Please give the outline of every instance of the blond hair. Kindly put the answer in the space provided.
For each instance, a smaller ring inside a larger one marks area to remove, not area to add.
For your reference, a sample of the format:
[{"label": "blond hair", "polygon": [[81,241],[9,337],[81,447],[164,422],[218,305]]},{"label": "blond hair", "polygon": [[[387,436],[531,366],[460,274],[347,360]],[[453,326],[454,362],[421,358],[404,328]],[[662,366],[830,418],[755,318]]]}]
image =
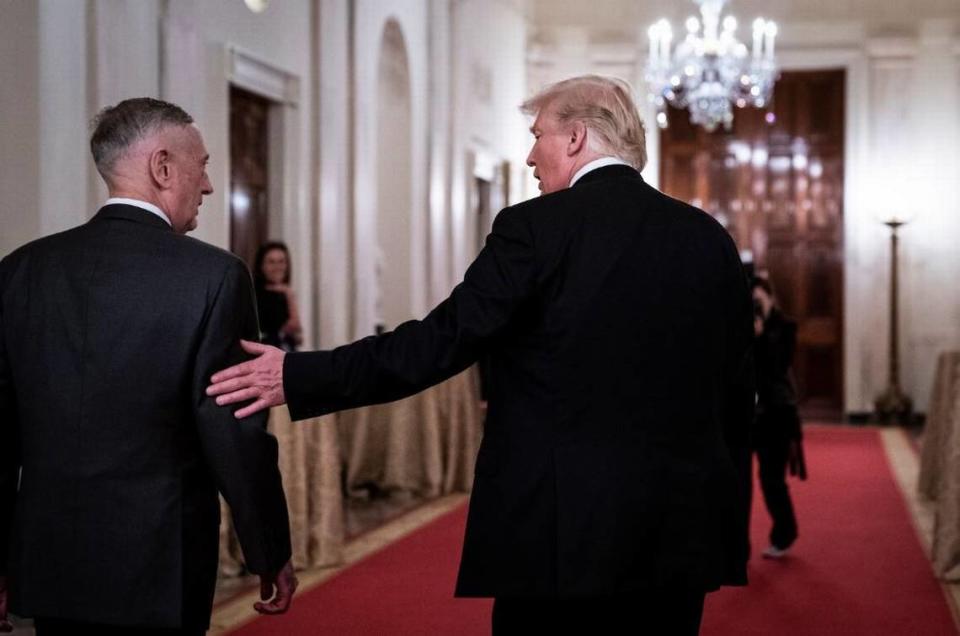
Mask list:
[{"label": "blond hair", "polygon": [[564,80],[547,86],[520,106],[521,112],[535,116],[548,107],[563,126],[576,121],[582,122],[593,135],[587,135],[591,150],[621,159],[638,170],[642,170],[647,160],[645,144],[645,129],[634,102],[630,85],[623,80],[595,75],[585,75]]}]

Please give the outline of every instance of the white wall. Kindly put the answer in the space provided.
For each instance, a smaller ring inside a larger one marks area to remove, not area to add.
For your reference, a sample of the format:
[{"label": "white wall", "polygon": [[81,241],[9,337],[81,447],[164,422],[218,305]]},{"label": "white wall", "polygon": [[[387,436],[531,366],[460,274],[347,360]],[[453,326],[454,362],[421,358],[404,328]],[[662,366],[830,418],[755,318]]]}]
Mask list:
[{"label": "white wall", "polygon": [[510,0],[463,0],[454,4],[452,20],[454,49],[452,73],[454,84],[452,163],[451,240],[450,284],[458,283],[477,252],[476,224],[474,202],[470,200],[470,189],[473,179],[472,168],[466,161],[468,153],[484,155],[487,163],[509,161],[514,169],[514,176],[519,177],[527,172],[524,162],[532,140],[528,130],[530,123],[517,109],[527,96],[527,82],[525,65],[527,24],[523,3]]}]

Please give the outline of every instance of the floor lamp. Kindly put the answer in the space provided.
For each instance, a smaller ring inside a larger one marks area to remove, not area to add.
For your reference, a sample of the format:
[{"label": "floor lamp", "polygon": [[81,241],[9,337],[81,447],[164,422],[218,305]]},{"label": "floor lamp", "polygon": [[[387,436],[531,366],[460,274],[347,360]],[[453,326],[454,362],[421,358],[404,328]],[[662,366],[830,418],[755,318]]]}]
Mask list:
[{"label": "floor lamp", "polygon": [[880,423],[889,423],[910,424],[912,419],[912,401],[901,389],[899,377],[898,298],[898,239],[897,230],[907,222],[897,218],[893,218],[883,222],[891,229],[890,304],[889,343],[889,364],[888,387],[875,399],[875,416]]}]

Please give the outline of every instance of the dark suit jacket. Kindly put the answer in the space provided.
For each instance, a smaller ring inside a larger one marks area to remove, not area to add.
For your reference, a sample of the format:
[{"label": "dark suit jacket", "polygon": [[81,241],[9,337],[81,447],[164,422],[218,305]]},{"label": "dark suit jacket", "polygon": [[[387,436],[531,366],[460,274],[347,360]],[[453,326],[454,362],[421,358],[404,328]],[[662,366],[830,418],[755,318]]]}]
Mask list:
[{"label": "dark suit jacket", "polygon": [[761,335],[755,339],[755,356],[757,396],[757,416],[752,434],[754,445],[765,446],[771,444],[779,446],[790,440],[798,440],[802,438],[801,422],[798,414],[796,393],[791,371],[791,367],[796,345],[797,324],[774,307],[764,323],[764,329]]},{"label": "dark suit jacket", "polygon": [[[10,575],[11,609],[18,614],[129,626],[205,628],[209,623],[218,559],[219,489],[229,502],[249,568],[256,573],[276,572],[290,557],[288,520],[278,467],[276,440],[265,432],[266,415],[239,420],[204,394],[212,372],[245,358],[237,340],[258,335],[251,280],[244,264],[230,254],[174,232],[160,219],[134,206],[107,205],[86,225],[30,243],[0,262],[0,486],[0,572]],[[23,471],[17,492],[17,466]],[[6,538],[13,534],[8,558]]]},{"label": "dark suit jacket", "polygon": [[756,338],[755,350],[758,402],[763,407],[796,406],[796,393],[790,371],[796,346],[797,323],[788,318],[777,309],[773,308],[764,323],[764,329],[761,335]]},{"label": "dark suit jacket", "polygon": [[589,172],[574,187],[507,208],[499,214],[483,250],[449,298],[422,320],[403,323],[393,332],[328,351],[291,354],[284,361],[284,387],[294,419],[407,396],[459,372],[486,353],[491,358],[488,417],[478,459],[457,591],[464,596],[583,596],[629,593],[664,584],[710,589],[725,583],[744,583],[747,546],[745,506],[749,464],[748,434],[754,398],[751,359],[752,303],[734,241],[709,215],[651,189],[634,169],[614,165]]}]

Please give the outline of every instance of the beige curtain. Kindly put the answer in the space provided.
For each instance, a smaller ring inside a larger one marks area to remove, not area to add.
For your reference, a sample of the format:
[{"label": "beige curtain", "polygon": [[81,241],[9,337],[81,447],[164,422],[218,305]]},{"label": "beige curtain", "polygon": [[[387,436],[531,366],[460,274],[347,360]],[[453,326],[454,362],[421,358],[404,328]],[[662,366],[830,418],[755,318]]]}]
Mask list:
[{"label": "beige curtain", "polygon": [[946,352],[939,356],[923,439],[918,487],[921,496],[935,501],[934,527],[932,545],[932,558],[935,571],[941,578],[951,581],[960,581],[960,352]]},{"label": "beige curtain", "polygon": [[343,412],[338,423],[348,493],[356,493],[369,484],[386,491],[407,491],[426,497],[433,497],[452,492],[468,492],[472,485],[472,471],[482,431],[477,374],[471,369],[419,394],[397,402]]},{"label": "beige curtain", "polygon": [[[277,439],[279,447],[279,465],[287,500],[291,529],[292,560],[296,569],[319,567],[341,563],[343,556],[344,526],[336,416],[333,415],[292,423],[286,406],[272,408],[267,427]],[[233,530],[228,508],[221,499],[221,518],[220,566],[222,575],[238,575],[242,570],[242,553]]]},{"label": "beige curtain", "polygon": [[[368,484],[385,491],[405,491],[429,498],[453,492],[469,492],[472,486],[473,467],[482,433],[482,414],[479,398],[478,373],[472,368],[439,385],[409,398],[392,403],[356,409],[296,423],[291,422],[286,407],[272,408],[268,426],[279,442],[280,464],[290,517],[294,567],[301,569],[337,564],[343,559],[344,527],[341,473],[348,493],[356,493]],[[221,574],[228,576],[242,573],[242,554],[233,531],[228,509],[222,504],[220,559]]]}]

